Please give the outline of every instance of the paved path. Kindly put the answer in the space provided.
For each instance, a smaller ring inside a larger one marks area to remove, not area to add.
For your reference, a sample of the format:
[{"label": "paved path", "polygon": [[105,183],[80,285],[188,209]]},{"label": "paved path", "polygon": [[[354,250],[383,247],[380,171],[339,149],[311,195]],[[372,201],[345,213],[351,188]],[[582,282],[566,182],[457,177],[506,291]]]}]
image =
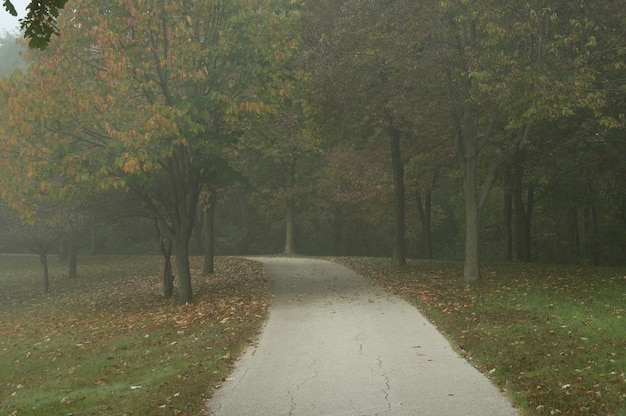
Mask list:
[{"label": "paved path", "polygon": [[320,260],[285,258],[257,258],[265,264],[268,275],[273,279],[274,298],[269,319],[257,345],[248,349],[238,363],[232,376],[215,394],[208,404],[209,413],[218,416],[300,416],[317,415],[332,416],[415,415],[512,416],[517,414],[510,404],[486,378],[455,353],[445,339],[415,308],[344,267],[334,263]]}]

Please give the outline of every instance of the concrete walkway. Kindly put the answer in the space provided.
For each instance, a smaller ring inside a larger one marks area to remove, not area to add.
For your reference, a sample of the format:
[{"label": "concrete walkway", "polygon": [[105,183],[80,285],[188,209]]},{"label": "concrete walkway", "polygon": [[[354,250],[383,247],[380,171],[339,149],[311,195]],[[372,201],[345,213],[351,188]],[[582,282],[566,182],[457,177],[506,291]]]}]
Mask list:
[{"label": "concrete walkway", "polygon": [[217,416],[305,416],[310,415],[349,416],[393,415],[456,416],[518,415],[515,409],[486,378],[455,353],[444,338],[415,308],[341,265],[321,260],[285,258],[256,258],[264,263],[269,277],[273,279],[273,291],[276,296],[272,303],[270,317],[256,346],[249,348],[237,364],[234,372],[208,403],[209,414]]}]

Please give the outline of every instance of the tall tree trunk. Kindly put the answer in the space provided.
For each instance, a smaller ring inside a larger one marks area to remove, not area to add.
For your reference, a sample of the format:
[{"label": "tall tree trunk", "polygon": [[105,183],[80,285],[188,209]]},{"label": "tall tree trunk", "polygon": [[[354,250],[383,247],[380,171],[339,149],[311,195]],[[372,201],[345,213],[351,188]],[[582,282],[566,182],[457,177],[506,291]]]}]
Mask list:
[{"label": "tall tree trunk", "polygon": [[295,206],[295,202],[292,197],[288,197],[287,201],[286,210],[286,215],[285,219],[286,223],[285,236],[285,243],[284,254],[294,254],[294,222]]},{"label": "tall tree trunk", "polygon": [[191,236],[194,228],[199,200],[203,185],[197,172],[192,170],[189,146],[181,144],[175,148],[172,156],[161,161],[167,179],[160,186],[164,190],[155,193],[158,203],[147,193],[145,188],[131,182],[127,185],[139,196],[152,212],[158,226],[167,231],[168,237],[172,238],[174,254],[179,284],[179,304],[189,304],[193,299],[192,282],[189,261],[189,249]]},{"label": "tall tree trunk", "polygon": [[433,258],[431,225],[431,212],[432,196],[431,192],[427,192],[423,199],[419,188],[416,193],[418,216],[422,229],[422,237],[424,246],[426,253],[426,258],[431,259]]},{"label": "tall tree trunk", "polygon": [[464,281],[468,283],[474,282],[480,279],[479,264],[479,243],[478,239],[479,231],[479,220],[478,201],[476,195],[476,158],[466,158],[464,182],[465,218],[466,222],[465,226],[465,248],[464,271]]},{"label": "tall tree trunk", "polygon": [[172,298],[174,287],[174,276],[172,268],[171,258],[172,246],[173,246],[171,237],[167,233],[169,232],[163,228],[165,227],[160,227],[158,222],[156,219],[155,224],[159,237],[159,246],[163,259],[163,293],[165,298]]},{"label": "tall tree trunk", "polygon": [[[479,257],[479,223],[483,207],[497,177],[497,171],[503,160],[496,160],[490,165],[479,192],[477,170],[479,153],[487,137],[489,137],[493,121],[479,144],[476,132],[474,110],[471,100],[467,98],[462,105],[462,116],[456,115],[452,117],[455,127],[455,139],[457,147],[457,158],[463,173],[463,185],[465,209],[465,247],[464,280],[467,284],[480,280]],[[464,83],[465,96],[470,98],[470,76],[467,72]]]},{"label": "tall tree trunk", "polygon": [[567,222],[569,242],[569,256],[572,261],[579,257],[580,252],[580,236],[578,224],[578,208],[576,203],[570,203],[568,207]]},{"label": "tall tree trunk", "polygon": [[506,261],[513,261],[513,237],[512,226],[513,214],[512,203],[513,199],[511,187],[507,186],[504,190],[504,231],[506,254]]},{"label": "tall tree trunk", "polygon": [[47,255],[45,251],[40,252],[40,261],[42,265],[43,269],[43,293],[48,295],[49,291],[49,270],[47,258]]},{"label": "tall tree trunk", "polygon": [[393,124],[393,120],[389,116],[388,124],[388,128],[390,140],[391,160],[394,183],[395,197],[395,233],[392,262],[397,266],[402,266],[406,265],[405,219],[405,197],[404,174],[404,165],[401,153],[401,133]]},{"label": "tall tree trunk", "polygon": [[521,243],[520,247],[521,257],[520,261],[527,262],[532,262],[532,217],[534,205],[534,187],[530,184],[526,191],[526,206],[525,210],[523,204],[520,204],[519,210],[523,219],[519,224],[520,226],[518,231],[521,236]]},{"label": "tall tree trunk", "polygon": [[180,304],[186,304],[191,303],[193,297],[192,286],[192,281],[189,262],[189,249],[190,241],[194,225],[200,192],[200,185],[187,193],[188,198],[179,202],[179,214],[175,219],[173,238],[177,271],[179,284],[179,300]]},{"label": "tall tree trunk", "polygon": [[474,123],[474,110],[470,98],[470,76],[468,71],[463,81],[463,96],[466,97],[462,107],[462,117],[455,117],[456,125],[456,138],[458,157],[463,173],[463,181],[465,212],[465,247],[464,270],[464,282],[469,283],[474,282],[480,279],[479,262],[479,201],[477,195],[477,162],[479,150]]},{"label": "tall tree trunk", "polygon": [[333,238],[334,254],[340,256],[345,255],[343,241],[343,225],[341,208],[339,206],[335,206],[333,210],[334,219],[333,220]]},{"label": "tall tree trunk", "polygon": [[176,266],[179,282],[179,300],[180,304],[187,304],[192,301],[193,297],[189,259],[189,248],[190,232],[182,229],[181,232],[176,235],[174,243],[175,245],[175,252]]},{"label": "tall tree trunk", "polygon": [[214,231],[216,205],[217,201],[217,192],[211,189],[206,196],[203,209],[204,223],[203,232],[204,230],[204,247],[203,268],[202,272],[204,276],[214,273],[214,255],[215,229]]},{"label": "tall tree trunk", "polygon": [[524,201],[523,183],[525,156],[525,151],[522,148],[515,153],[515,167],[513,179],[513,207],[515,212],[516,224],[516,249],[517,259],[521,262],[531,262],[531,228],[532,214],[534,199],[534,188],[529,184],[526,193],[526,205]]},{"label": "tall tree trunk", "polygon": [[[464,282],[469,283],[474,282],[480,279],[479,264],[479,200],[477,196],[477,161],[480,147],[477,140],[476,133],[474,111],[472,100],[470,69],[464,68],[464,73],[456,94],[452,74],[452,69],[447,68],[445,72],[445,86],[450,105],[450,113],[455,140],[458,163],[463,174],[463,186],[465,213]],[[462,43],[459,47],[459,51],[463,56],[466,47],[473,41],[463,38]],[[482,196],[486,199],[488,190],[485,186]]]},{"label": "tall tree trunk", "polygon": [[286,191],[287,195],[286,200],[285,229],[285,243],[284,254],[294,254],[294,237],[295,215],[295,199],[293,194],[295,183],[295,159],[293,159],[288,169],[286,179]]},{"label": "tall tree trunk", "polygon": [[584,212],[584,219],[585,237],[587,241],[585,245],[588,251],[587,256],[589,256],[594,266],[599,266],[600,262],[599,253],[599,225],[597,211],[595,205],[592,201],[586,208]]},{"label": "tall tree trunk", "polygon": [[171,255],[171,251],[172,245],[170,240],[169,247],[166,252],[163,252],[163,291],[164,297],[169,299],[173,296],[174,286],[174,276],[172,268]]}]

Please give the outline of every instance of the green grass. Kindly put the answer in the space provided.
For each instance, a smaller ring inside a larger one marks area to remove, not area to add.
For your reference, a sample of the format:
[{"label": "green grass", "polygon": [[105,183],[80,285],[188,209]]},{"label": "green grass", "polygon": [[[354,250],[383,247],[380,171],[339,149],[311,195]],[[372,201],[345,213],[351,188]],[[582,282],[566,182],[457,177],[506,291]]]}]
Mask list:
[{"label": "green grass", "polygon": [[199,415],[203,413],[204,402],[230,370],[234,359],[254,338],[265,317],[269,300],[269,288],[258,264],[241,259],[218,258],[216,275],[206,278],[200,277],[197,270],[201,259],[193,259],[195,302],[191,305],[181,306],[162,297],[160,277],[161,261],[159,257],[143,256],[87,257],[80,262],[78,279],[70,280],[65,277],[66,267],[51,261],[51,294],[41,295],[41,267],[37,258],[30,256],[0,256],[0,415]]},{"label": "green grass", "polygon": [[527,415],[626,415],[626,269],[512,264],[485,265],[482,269],[482,282],[469,286],[462,284],[462,264],[436,261],[413,261],[404,269],[393,268],[388,261],[367,259],[338,259],[343,263],[376,280],[389,290],[404,297],[423,311],[471,363],[490,377],[515,403]]}]

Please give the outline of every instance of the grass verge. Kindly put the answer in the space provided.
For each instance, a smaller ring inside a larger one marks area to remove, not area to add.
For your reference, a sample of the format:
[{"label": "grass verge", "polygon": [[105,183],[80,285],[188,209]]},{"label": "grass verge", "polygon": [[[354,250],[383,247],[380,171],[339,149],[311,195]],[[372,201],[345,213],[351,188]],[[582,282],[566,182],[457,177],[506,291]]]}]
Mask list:
[{"label": "grass verge", "polygon": [[66,268],[59,264],[51,268],[51,294],[42,296],[40,283],[41,267],[36,256],[0,256],[0,415],[203,415],[204,402],[231,369],[233,360],[255,337],[266,316],[269,300],[269,285],[258,263],[238,258],[217,258],[215,275],[200,277],[200,259],[191,259],[194,278],[194,303],[182,306],[161,296],[161,259],[153,256],[103,257],[85,258],[79,268],[80,279],[65,279]]},{"label": "grass verge", "polygon": [[414,304],[445,334],[465,357],[511,397],[517,407],[528,415],[626,415],[626,270],[614,268],[590,268],[525,264],[488,265],[482,268],[482,282],[469,286],[462,284],[462,263],[427,261],[411,261],[406,268],[395,268],[386,260],[342,258],[336,260],[377,281],[384,287]]}]

